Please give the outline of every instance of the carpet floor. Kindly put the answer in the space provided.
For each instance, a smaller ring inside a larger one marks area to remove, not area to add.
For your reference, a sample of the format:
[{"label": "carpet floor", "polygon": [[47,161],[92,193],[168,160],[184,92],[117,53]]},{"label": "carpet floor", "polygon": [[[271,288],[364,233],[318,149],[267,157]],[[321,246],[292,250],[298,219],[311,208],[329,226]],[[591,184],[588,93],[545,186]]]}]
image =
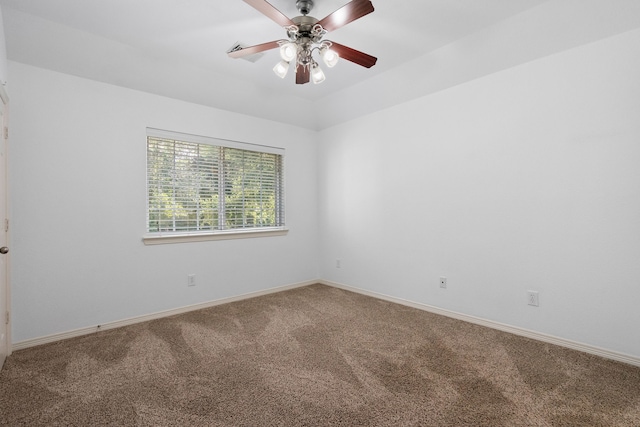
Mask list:
[{"label": "carpet floor", "polygon": [[498,426],[640,426],[640,368],[540,342],[323,285],[314,285],[22,350],[9,357],[0,375],[0,425],[16,426]]}]

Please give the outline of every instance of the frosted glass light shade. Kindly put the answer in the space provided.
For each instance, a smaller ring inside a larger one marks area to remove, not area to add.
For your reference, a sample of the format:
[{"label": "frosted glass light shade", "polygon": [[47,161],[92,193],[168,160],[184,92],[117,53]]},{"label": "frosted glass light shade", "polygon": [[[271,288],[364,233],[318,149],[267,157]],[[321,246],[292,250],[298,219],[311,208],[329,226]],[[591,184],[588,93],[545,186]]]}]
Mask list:
[{"label": "frosted glass light shade", "polygon": [[339,55],[334,51],[330,49],[322,49],[321,54],[322,58],[325,64],[330,68],[334,67],[337,63],[339,59]]},{"label": "frosted glass light shade", "polygon": [[289,68],[289,62],[283,60],[276,64],[276,65],[273,69],[274,72],[278,77],[283,78],[286,76]]},{"label": "frosted glass light shade", "polygon": [[314,84],[318,84],[323,82],[325,80],[325,76],[322,70],[318,65],[319,64],[314,64],[311,69],[311,78]]},{"label": "frosted glass light shade", "polygon": [[280,55],[283,60],[287,62],[289,62],[296,58],[297,54],[297,45],[294,43],[289,42],[284,44],[280,47]]}]

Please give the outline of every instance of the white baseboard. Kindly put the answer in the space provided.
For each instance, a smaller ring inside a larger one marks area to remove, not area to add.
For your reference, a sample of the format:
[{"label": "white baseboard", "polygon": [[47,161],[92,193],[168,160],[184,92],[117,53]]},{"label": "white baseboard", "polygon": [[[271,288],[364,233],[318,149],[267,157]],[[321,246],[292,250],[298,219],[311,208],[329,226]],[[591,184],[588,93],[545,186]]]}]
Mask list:
[{"label": "white baseboard", "polygon": [[598,347],[553,336],[530,330],[476,317],[428,305],[386,295],[330,281],[320,280],[319,283],[383,300],[403,305],[479,325],[525,337],[552,344],[576,350],[590,354],[640,367],[640,358],[630,355],[609,350]]},{"label": "white baseboard", "polygon": [[357,293],[433,313],[525,337],[576,350],[640,367],[640,358],[590,345],[573,341],[558,337],[464,314],[371,291],[334,282],[323,280],[312,280],[294,284],[282,286],[221,299],[177,308],[98,325],[45,336],[19,342],[11,344],[11,350],[14,351],[106,330],[171,316],[214,306],[266,295],[306,286],[317,283]]},{"label": "white baseboard", "polygon": [[11,350],[15,351],[84,335],[134,324],[193,311],[210,307],[257,297],[315,284],[321,282],[319,279],[294,284],[281,286],[231,297],[191,305],[130,318],[82,328],[31,339],[11,344]]}]

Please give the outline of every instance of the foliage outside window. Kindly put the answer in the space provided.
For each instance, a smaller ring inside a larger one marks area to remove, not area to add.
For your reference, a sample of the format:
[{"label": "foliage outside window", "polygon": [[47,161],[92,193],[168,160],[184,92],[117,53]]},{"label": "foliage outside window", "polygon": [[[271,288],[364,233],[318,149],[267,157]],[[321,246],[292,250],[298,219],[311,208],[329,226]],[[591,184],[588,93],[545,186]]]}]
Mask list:
[{"label": "foliage outside window", "polygon": [[220,231],[261,229],[284,226],[283,185],[283,156],[279,154],[197,142],[172,138],[147,136],[147,185],[148,195],[147,228],[149,233],[213,232]]}]

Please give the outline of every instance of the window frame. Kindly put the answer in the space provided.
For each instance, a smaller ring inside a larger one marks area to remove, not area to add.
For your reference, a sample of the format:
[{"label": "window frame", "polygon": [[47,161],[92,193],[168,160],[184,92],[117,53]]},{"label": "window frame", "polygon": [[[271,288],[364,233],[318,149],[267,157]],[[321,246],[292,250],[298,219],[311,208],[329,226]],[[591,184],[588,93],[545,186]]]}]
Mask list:
[{"label": "window frame", "polygon": [[[172,243],[180,243],[219,240],[239,239],[265,237],[282,236],[288,233],[285,223],[286,216],[285,189],[285,161],[286,157],[284,148],[270,146],[190,134],[175,132],[152,128],[147,128],[145,143],[145,167],[146,212],[145,231],[142,238],[144,245],[152,245]],[[275,154],[281,156],[280,161],[281,168],[279,178],[280,186],[279,202],[282,206],[276,214],[282,218],[282,225],[226,229],[182,231],[149,231],[149,178],[148,173],[149,169],[148,146],[149,138],[155,138],[166,139],[195,144],[204,144],[212,146],[251,151],[261,153]]]}]

